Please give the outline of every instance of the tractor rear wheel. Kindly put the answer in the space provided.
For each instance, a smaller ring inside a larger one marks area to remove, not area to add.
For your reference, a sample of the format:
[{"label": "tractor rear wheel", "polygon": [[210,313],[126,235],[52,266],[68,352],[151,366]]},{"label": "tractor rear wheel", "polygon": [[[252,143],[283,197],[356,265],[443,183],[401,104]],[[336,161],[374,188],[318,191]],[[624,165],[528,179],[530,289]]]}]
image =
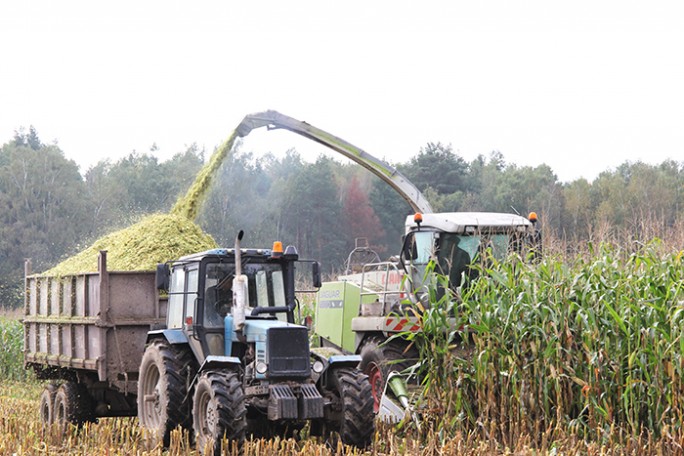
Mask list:
[{"label": "tractor rear wheel", "polygon": [[188,428],[190,421],[190,408],[188,402],[185,402],[187,381],[194,373],[194,358],[189,350],[172,346],[164,339],[158,339],[153,341],[147,346],[141,362],[137,401],[139,423],[148,432],[151,443],[155,444],[161,441],[165,447],[169,445],[171,431],[179,426]]},{"label": "tractor rear wheel", "polygon": [[208,448],[213,448],[214,454],[221,454],[221,445],[224,437],[229,441],[235,441],[241,445],[245,438],[247,426],[245,400],[241,382],[237,373],[229,371],[208,371],[201,374],[195,388],[193,403],[193,425],[200,453],[204,453]]},{"label": "tractor rear wheel", "polygon": [[326,423],[328,432],[338,432],[342,443],[355,446],[363,449],[370,444],[374,431],[374,424],[375,416],[373,412],[373,398],[371,392],[371,386],[366,375],[356,368],[340,367],[332,370],[329,374],[332,389],[329,391],[334,398],[334,418],[332,422]]},{"label": "tractor rear wheel", "polygon": [[385,386],[388,377],[391,372],[401,371],[413,365],[418,359],[418,353],[415,347],[411,346],[405,341],[398,339],[388,341],[378,336],[368,338],[364,343],[360,352],[361,360],[359,367],[366,375],[368,375],[374,401],[373,409],[376,414],[379,410],[380,402]]}]

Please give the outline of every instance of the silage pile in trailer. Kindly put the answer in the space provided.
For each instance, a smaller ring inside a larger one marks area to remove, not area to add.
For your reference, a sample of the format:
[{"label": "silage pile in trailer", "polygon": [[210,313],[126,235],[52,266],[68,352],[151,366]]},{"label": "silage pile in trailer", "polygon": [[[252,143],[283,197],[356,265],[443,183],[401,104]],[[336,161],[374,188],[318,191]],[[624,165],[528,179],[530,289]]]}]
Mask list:
[{"label": "silage pile in trailer", "polygon": [[201,251],[216,247],[216,243],[212,237],[202,231],[200,227],[187,218],[172,214],[154,214],[127,228],[107,235],[97,240],[94,244],[44,273],[48,275],[63,275],[96,271],[99,250],[108,250],[107,264],[109,270],[129,271],[138,270],[154,270],[157,263],[162,263],[190,253]]},{"label": "silage pile in trailer", "polygon": [[104,236],[86,249],[45,272],[46,275],[66,275],[97,271],[97,258],[100,250],[108,251],[107,265],[109,270],[129,271],[138,270],[154,270],[157,264],[176,259],[181,256],[217,247],[215,240],[209,235],[203,232],[194,220],[218,169],[231,150],[237,136],[235,131],[213,155],[210,160],[200,171],[193,184],[184,196],[180,197],[169,214],[154,214],[129,227]]}]

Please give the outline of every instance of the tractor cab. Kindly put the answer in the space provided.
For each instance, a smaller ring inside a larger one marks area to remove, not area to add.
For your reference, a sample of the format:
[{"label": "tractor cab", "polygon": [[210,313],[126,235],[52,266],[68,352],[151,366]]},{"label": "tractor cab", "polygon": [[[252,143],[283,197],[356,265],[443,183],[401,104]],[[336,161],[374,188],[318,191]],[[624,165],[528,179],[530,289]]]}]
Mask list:
[{"label": "tractor cab", "polygon": [[[242,356],[247,349],[245,345],[256,341],[247,341],[250,327],[287,327],[306,332],[305,328],[294,324],[294,314],[296,303],[294,284],[295,270],[298,264],[302,263],[295,248],[290,246],[283,252],[281,243],[275,243],[274,249],[214,249],[182,257],[178,260],[169,264],[159,266],[161,278],[169,274],[167,330],[180,330],[200,363],[210,356]],[[311,281],[316,285],[320,283],[318,263],[307,261],[313,265]],[[261,324],[251,323],[257,321],[269,321]]]}]

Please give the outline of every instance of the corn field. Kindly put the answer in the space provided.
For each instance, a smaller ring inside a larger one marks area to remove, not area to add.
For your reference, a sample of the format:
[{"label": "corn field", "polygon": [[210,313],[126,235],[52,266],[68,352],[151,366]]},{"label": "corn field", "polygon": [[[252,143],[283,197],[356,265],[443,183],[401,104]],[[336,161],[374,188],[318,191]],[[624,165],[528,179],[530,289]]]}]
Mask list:
[{"label": "corn field", "polygon": [[[572,435],[586,441],[605,442],[618,435],[633,438],[648,436],[681,450],[682,418],[684,411],[684,385],[681,380],[684,369],[684,267],[683,252],[667,253],[655,242],[630,252],[604,244],[571,261],[548,258],[531,265],[513,261],[497,265],[493,260],[485,267],[487,279],[474,281],[457,296],[449,294],[438,300],[433,289],[433,304],[423,315],[424,332],[410,336],[421,350],[424,418],[442,438],[465,432],[474,432],[486,439],[492,439],[512,448],[522,435],[533,436],[532,445],[544,446],[557,435]],[[450,315],[456,318],[455,330],[444,332]],[[447,279],[436,275],[438,281]]]},{"label": "corn field", "polygon": [[[431,287],[431,304],[422,311],[423,332],[409,335],[421,352],[420,378],[422,387],[417,389],[420,429],[409,421],[396,426],[380,425],[370,447],[365,450],[337,447],[312,439],[292,440],[248,441],[243,448],[229,447],[225,454],[274,454],[311,455],[363,454],[382,455],[417,454],[425,455],[564,454],[684,454],[684,385],[681,380],[684,369],[684,252],[667,250],[657,242],[626,249],[603,243],[572,259],[549,256],[532,263],[513,261],[498,264],[493,259],[481,266],[481,278],[443,297]],[[0,387],[0,454],[197,454],[188,435],[176,433],[169,449],[148,448],[135,419],[104,419],[80,429],[42,429],[38,415],[38,399],[42,385],[23,376],[21,365],[22,327],[16,320],[0,318],[3,348]],[[448,279],[432,272],[431,280],[443,283]]]},{"label": "corn field", "polygon": [[26,372],[23,368],[23,327],[20,321],[16,319],[0,316],[0,381],[7,380],[24,380],[26,377]]}]

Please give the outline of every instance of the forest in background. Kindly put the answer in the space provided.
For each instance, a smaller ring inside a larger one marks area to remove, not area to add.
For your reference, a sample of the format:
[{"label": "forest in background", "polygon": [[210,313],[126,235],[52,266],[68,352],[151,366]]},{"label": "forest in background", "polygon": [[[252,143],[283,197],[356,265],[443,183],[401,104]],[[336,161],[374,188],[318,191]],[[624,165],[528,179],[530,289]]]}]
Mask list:
[{"label": "forest in background", "polygon": [[[31,257],[34,271],[43,271],[86,247],[102,235],[127,226],[152,212],[167,212],[179,196],[187,190],[211,153],[191,145],[164,162],[155,157],[155,147],[144,153],[133,152],[118,161],[103,160],[84,172],[56,145],[43,144],[34,128],[19,131],[0,150],[0,307],[16,307],[22,305],[23,259]],[[683,238],[684,162],[668,161],[655,165],[625,162],[588,182],[585,178],[562,184],[548,165],[532,167],[508,163],[498,150],[469,162],[453,152],[450,145],[428,142],[406,163],[392,163],[424,193],[436,211],[465,211],[538,212],[546,242],[555,242],[568,252],[590,240],[643,241],[658,237],[679,242]],[[358,165],[321,155],[312,163],[305,161],[294,149],[279,158],[270,154],[258,156],[237,146],[223,164],[198,217],[197,223],[221,245],[231,246],[237,230],[245,230],[245,245],[269,248],[274,240],[297,246],[301,256],[320,260],[326,273],[340,272],[356,238],[364,237],[383,258],[398,253],[405,217],[411,213],[410,207],[390,187]]]}]

